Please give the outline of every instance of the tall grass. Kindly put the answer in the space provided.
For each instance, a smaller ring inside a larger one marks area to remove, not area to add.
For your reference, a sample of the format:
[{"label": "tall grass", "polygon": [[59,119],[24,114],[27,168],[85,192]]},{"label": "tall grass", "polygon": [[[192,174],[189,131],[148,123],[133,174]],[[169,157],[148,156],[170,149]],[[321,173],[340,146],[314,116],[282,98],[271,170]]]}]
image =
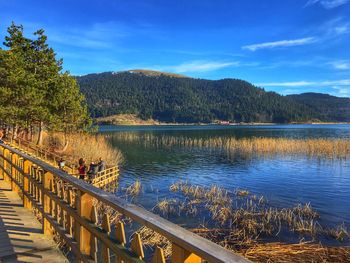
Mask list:
[{"label": "tall grass", "polygon": [[112,165],[116,165],[122,162],[123,156],[121,152],[110,144],[105,136],[96,134],[79,133],[73,134],[69,134],[67,138],[68,143],[68,147],[64,151],[60,150],[64,148],[64,139],[62,134],[57,133],[55,134],[51,134],[45,137],[44,142],[44,146],[60,154],[65,156],[69,161],[77,163],[80,158],[85,159],[87,163],[94,161],[96,162],[101,157],[107,164]]},{"label": "tall grass", "polygon": [[[318,237],[327,238],[333,238],[341,242],[350,239],[350,234],[344,224],[329,229],[321,226],[318,222],[320,216],[312,207],[310,203],[300,204],[293,207],[280,209],[270,206],[265,198],[252,195],[246,190],[239,189],[234,192],[230,192],[223,188],[216,186],[207,187],[192,185],[186,182],[180,181],[170,186],[171,191],[183,194],[184,202],[177,199],[163,199],[155,206],[154,211],[166,217],[170,214],[179,216],[190,215],[186,209],[196,209],[200,215],[209,213],[212,219],[204,218],[205,225],[200,225],[189,230],[215,242],[222,246],[241,254],[254,262],[346,262],[350,255],[350,249],[346,247],[324,247],[316,242]],[[142,227],[140,233],[145,243],[152,246],[158,245],[171,252],[171,244],[168,240],[163,239],[153,231]],[[267,238],[278,236],[282,231],[296,233],[302,241],[298,244],[272,243],[266,242]]]},{"label": "tall grass", "polygon": [[[264,197],[259,198],[250,194],[245,190],[237,190],[233,193],[214,185],[210,187],[205,187],[192,185],[186,182],[179,181],[170,186],[170,190],[174,192],[179,192],[183,194],[186,201],[181,206],[184,210],[179,212],[186,212],[186,208],[190,207],[205,213],[204,209],[209,212],[211,216],[211,220],[221,229],[225,229],[228,231],[227,235],[223,235],[223,239],[233,239],[239,243],[249,243],[257,241],[260,237],[275,236],[279,235],[282,229],[289,229],[288,230],[312,239],[316,239],[321,236],[332,237],[341,241],[350,239],[350,234],[344,225],[329,229],[323,227],[317,222],[320,216],[312,207],[310,203],[296,205],[295,207],[278,209],[270,206]],[[163,199],[158,207],[163,215],[174,210],[170,205],[181,203],[174,200],[167,202]],[[162,211],[162,207],[167,208]]]},{"label": "tall grass", "polygon": [[303,139],[281,138],[254,137],[250,138],[220,137],[196,138],[184,136],[158,135],[158,136],[150,133],[142,134],[121,132],[114,135],[112,139],[115,139],[128,142],[135,142],[145,146],[160,147],[171,147],[175,146],[191,148],[195,147],[197,148],[218,149],[226,151],[230,155],[238,153],[246,155],[274,155],[278,154],[293,155],[297,154],[302,155],[321,157],[334,158],[340,159],[349,157],[350,153],[350,140],[346,139],[333,139],[325,138]]}]

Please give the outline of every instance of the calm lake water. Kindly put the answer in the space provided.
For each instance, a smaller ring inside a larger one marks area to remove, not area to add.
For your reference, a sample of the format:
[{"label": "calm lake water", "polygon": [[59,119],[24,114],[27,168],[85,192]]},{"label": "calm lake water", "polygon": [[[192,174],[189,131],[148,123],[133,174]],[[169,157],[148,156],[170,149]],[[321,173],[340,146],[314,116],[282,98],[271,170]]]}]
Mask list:
[{"label": "calm lake water", "polygon": [[[158,201],[167,198],[179,198],[181,194],[171,192],[169,188],[171,184],[180,180],[194,184],[204,186],[218,185],[233,192],[237,189],[247,189],[250,193],[266,197],[270,205],[277,208],[292,207],[299,203],[311,203],[312,207],[320,213],[320,225],[331,227],[344,223],[350,230],[350,160],[332,160],[324,158],[313,158],[301,155],[285,156],[253,156],[249,158],[241,156],[228,156],[224,151],[192,147],[186,147],[177,145],[171,146],[159,143],[163,140],[170,141],[180,138],[190,138],[195,139],[215,137],[277,137],[300,138],[343,138],[350,139],[350,125],[275,125],[253,126],[226,126],[209,125],[205,126],[100,126],[100,133],[106,135],[114,146],[120,149],[123,153],[125,160],[122,166],[117,195],[125,197],[125,188],[136,180],[140,179],[142,186],[142,193],[131,201],[150,210],[155,206]],[[180,217],[168,218],[176,223],[195,226],[205,221],[205,215],[200,215],[194,218],[188,217]],[[298,237],[291,235],[280,235],[276,241],[297,241]],[[338,244],[338,242],[331,240],[322,240],[326,243]]]}]

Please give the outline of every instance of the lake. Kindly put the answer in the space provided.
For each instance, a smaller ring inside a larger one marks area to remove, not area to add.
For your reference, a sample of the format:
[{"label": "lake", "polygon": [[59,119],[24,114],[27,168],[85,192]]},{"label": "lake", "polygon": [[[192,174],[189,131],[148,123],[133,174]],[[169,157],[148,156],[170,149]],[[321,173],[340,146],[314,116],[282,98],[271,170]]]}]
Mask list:
[{"label": "lake", "polygon": [[[170,186],[179,180],[186,181],[191,184],[209,187],[214,184],[222,187],[233,193],[236,189],[246,189],[251,194],[265,197],[271,207],[279,208],[292,207],[300,203],[310,203],[320,216],[317,220],[323,227],[334,227],[343,223],[349,230],[350,226],[350,164],[349,159],[331,159],[297,155],[249,156],[229,155],[225,151],[200,147],[179,145],[171,142],[186,138],[193,139],[203,139],[223,137],[247,138],[252,137],[276,137],[300,139],[311,138],[337,138],[350,139],[350,125],[283,125],[229,126],[210,125],[188,126],[101,126],[99,132],[108,137],[113,146],[121,150],[125,160],[121,167],[118,190],[116,194],[150,210],[161,200],[175,198],[184,198],[180,193],[169,191]],[[200,213],[195,216],[173,216],[168,219],[191,228],[210,221],[205,213]],[[133,198],[125,196],[125,188],[137,180],[141,180],[142,192],[139,196]],[[302,237],[285,231],[280,236],[274,237],[272,241],[297,242]],[[323,238],[322,243],[337,245],[350,245],[349,241],[341,243],[333,239]]]}]

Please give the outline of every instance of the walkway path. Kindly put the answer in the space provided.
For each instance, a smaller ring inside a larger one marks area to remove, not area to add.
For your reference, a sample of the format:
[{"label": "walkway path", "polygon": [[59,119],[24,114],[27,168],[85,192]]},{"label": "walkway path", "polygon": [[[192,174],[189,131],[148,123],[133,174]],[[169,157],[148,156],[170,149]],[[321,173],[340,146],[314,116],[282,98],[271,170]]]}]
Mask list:
[{"label": "walkway path", "polygon": [[43,235],[41,225],[32,212],[26,209],[22,205],[23,203],[16,192],[11,191],[10,186],[0,179],[0,263],[5,262],[58,262],[63,263],[68,261],[60,251],[54,241],[50,238]]}]

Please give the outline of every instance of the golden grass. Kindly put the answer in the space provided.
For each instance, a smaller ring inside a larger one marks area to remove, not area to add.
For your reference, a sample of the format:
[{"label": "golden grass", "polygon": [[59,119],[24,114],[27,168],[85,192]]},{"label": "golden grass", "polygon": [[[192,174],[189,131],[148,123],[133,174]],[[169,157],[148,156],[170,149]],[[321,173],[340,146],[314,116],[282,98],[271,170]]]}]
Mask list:
[{"label": "golden grass", "polygon": [[165,135],[157,136],[148,133],[142,134],[122,132],[114,135],[116,139],[131,142],[136,142],[146,146],[161,147],[170,147],[174,146],[187,147],[195,147],[213,149],[220,149],[224,150],[230,155],[238,153],[246,155],[273,155],[280,154],[291,155],[300,154],[309,156],[333,158],[347,158],[350,154],[350,140],[346,139],[329,139],[325,138],[305,139],[279,138],[255,137],[249,138],[221,137],[199,138],[195,138],[183,136],[173,136]]},{"label": "golden grass", "polygon": [[264,198],[249,194],[248,190],[236,190],[235,193],[230,193],[226,190],[217,186],[206,187],[190,185],[188,182],[179,181],[170,186],[170,190],[176,192],[180,192],[186,197],[186,201],[181,204],[182,210],[178,213],[185,212],[189,207],[189,203],[191,211],[196,209],[196,214],[204,208],[210,213],[212,220],[222,228],[230,230],[226,235],[221,235],[224,241],[227,237],[234,238],[235,242],[244,243],[258,240],[262,237],[273,236],[277,236],[280,232],[282,228],[315,239],[320,236],[332,237],[340,241],[350,239],[350,235],[344,225],[339,226],[331,229],[326,229],[321,226],[317,220],[320,216],[312,207],[310,203],[296,205],[295,207],[279,209],[275,208],[269,206]]},{"label": "golden grass", "polygon": [[237,189],[236,191],[236,195],[238,196],[245,197],[243,196],[248,196],[249,195],[249,191],[240,189]]},{"label": "golden grass", "polygon": [[57,152],[61,155],[64,155],[66,159],[73,163],[78,163],[79,158],[85,158],[87,165],[92,161],[97,162],[100,157],[109,165],[115,165],[119,164],[123,161],[123,157],[121,152],[110,144],[105,136],[101,135],[84,133],[68,134],[68,148],[63,152],[59,151],[64,147],[64,143],[63,134],[55,133],[57,134],[52,134],[46,137],[44,141],[44,146],[53,150]]},{"label": "golden grass", "polygon": [[153,247],[158,246],[163,249],[164,255],[167,258],[169,258],[172,252],[172,248],[171,243],[168,239],[156,232],[144,226],[143,226],[135,233],[139,233],[141,238],[142,243],[146,246]]},{"label": "golden grass", "polygon": [[350,254],[350,249],[346,247],[325,247],[320,244],[312,244],[303,242],[305,243],[293,244],[273,243],[257,244],[244,251],[239,251],[242,255],[254,262],[293,262],[298,263],[331,262],[336,262],[340,263],[345,262],[349,262]]},{"label": "golden grass", "polygon": [[129,185],[125,190],[126,194],[134,197],[139,195],[141,191],[142,188],[141,183],[139,180],[136,180],[133,184]]},{"label": "golden grass", "polygon": [[177,214],[178,212],[177,208],[180,208],[181,206],[178,201],[179,200],[173,199],[164,199],[159,202],[153,207],[152,211],[162,214],[163,216],[167,216],[171,214]]},{"label": "golden grass", "polygon": [[326,235],[327,235],[336,239],[337,240],[343,241],[349,239],[350,239],[350,234],[347,229],[344,223],[340,225],[335,227],[336,228],[326,229],[325,231]]}]

